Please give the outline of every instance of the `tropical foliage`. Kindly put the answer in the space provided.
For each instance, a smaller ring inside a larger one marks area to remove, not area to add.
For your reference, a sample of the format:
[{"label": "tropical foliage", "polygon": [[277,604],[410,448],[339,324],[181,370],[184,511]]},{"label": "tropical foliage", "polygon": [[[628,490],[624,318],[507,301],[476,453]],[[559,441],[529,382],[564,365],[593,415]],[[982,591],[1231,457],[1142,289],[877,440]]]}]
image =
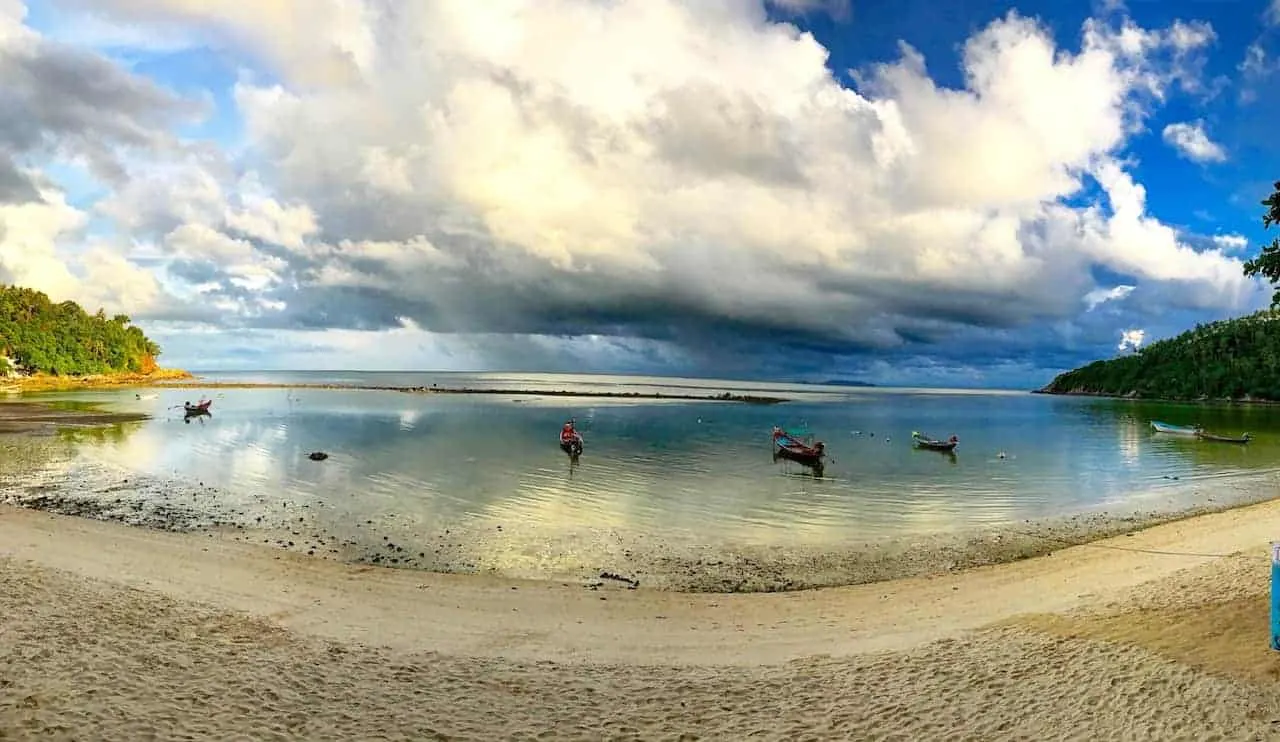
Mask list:
[{"label": "tropical foliage", "polygon": [[159,346],[145,336],[126,314],[108,318],[101,309],[91,315],[72,300],[54,304],[45,293],[25,288],[0,284],[0,373],[4,373],[11,360],[22,372],[72,376],[123,372],[148,373],[156,369],[155,357],[161,352]]},{"label": "tropical foliage", "polygon": [[[1264,246],[1257,257],[1245,263],[1243,272],[1248,276],[1263,276],[1275,286],[1280,283],[1280,239],[1274,239],[1270,245]],[[1280,180],[1274,183],[1274,191],[1262,204],[1265,209],[1263,220],[1264,229],[1269,229],[1273,225],[1280,226]],[[1273,294],[1271,306],[1273,309],[1280,308],[1280,288],[1276,288]]]},{"label": "tropical foliage", "polygon": [[1051,393],[1101,394],[1166,399],[1233,399],[1248,398],[1280,400],[1280,313],[1264,311],[1250,316],[1201,325],[1176,337],[1156,342],[1135,353],[1110,360],[1101,361],[1058,375],[1043,391]]}]

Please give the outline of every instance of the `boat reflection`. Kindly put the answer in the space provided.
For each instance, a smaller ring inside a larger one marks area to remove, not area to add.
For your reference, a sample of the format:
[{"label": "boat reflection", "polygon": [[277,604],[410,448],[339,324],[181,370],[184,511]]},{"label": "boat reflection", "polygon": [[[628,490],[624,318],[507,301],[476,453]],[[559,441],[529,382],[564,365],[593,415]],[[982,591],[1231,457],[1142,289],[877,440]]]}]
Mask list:
[{"label": "boat reflection", "polygon": [[184,411],[183,423],[190,424],[192,419],[199,418],[200,424],[204,424],[206,422],[204,418],[212,417],[212,413],[206,408],[201,409],[188,409]]},{"label": "boat reflection", "polygon": [[817,479],[824,478],[825,463],[822,459],[814,460],[801,460],[780,451],[775,451],[772,455],[773,462],[786,461],[798,463],[802,467],[800,476],[812,476]]},{"label": "boat reflection", "polygon": [[912,450],[916,452],[929,453],[946,458],[952,464],[957,464],[958,458],[955,449],[940,449],[917,446],[913,446]]}]

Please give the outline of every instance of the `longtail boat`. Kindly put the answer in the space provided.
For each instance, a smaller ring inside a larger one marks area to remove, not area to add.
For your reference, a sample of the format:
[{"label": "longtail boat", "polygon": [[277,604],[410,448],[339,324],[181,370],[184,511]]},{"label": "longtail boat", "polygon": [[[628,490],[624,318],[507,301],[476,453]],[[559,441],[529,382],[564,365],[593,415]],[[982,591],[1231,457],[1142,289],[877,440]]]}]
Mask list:
[{"label": "longtail boat", "polygon": [[775,425],[772,431],[772,441],[775,447],[775,454],[811,466],[822,466],[822,460],[825,455],[825,444],[820,441],[811,445],[804,442],[798,437]]},{"label": "longtail boat", "polygon": [[582,454],[584,446],[583,437],[574,426],[574,421],[571,420],[564,425],[560,433],[559,442],[561,449],[572,458],[576,458]]},{"label": "longtail boat", "polygon": [[188,402],[184,402],[184,410],[186,414],[191,415],[203,414],[209,412],[213,400],[204,399],[199,401],[194,405]]},{"label": "longtail boat", "polygon": [[912,432],[912,439],[916,446],[930,450],[945,452],[952,452],[957,446],[959,441],[957,436],[953,435],[945,441],[932,438],[919,432]]}]

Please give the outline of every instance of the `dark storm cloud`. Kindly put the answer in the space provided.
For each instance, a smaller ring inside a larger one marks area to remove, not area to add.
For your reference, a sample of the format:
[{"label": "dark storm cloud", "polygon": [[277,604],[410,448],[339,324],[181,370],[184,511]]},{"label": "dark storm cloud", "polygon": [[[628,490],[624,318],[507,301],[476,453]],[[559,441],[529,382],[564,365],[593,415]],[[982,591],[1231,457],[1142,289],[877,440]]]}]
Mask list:
[{"label": "dark storm cloud", "polygon": [[[363,274],[378,286],[320,286],[314,282],[323,261],[295,256],[281,287],[264,295],[234,286],[215,263],[178,262],[169,271],[194,283],[219,282],[224,288],[215,295],[250,302],[257,297],[283,301],[287,309],[248,317],[222,317],[222,324],[264,328],[377,330],[398,327],[406,317],[429,331],[486,335],[483,352],[500,368],[535,362],[551,368],[566,358],[535,341],[518,342],[519,335],[638,338],[678,347],[690,370],[716,369],[740,375],[815,373],[853,366],[870,358],[902,362],[923,354],[949,365],[1008,363],[1039,369],[1065,369],[1116,353],[1120,330],[1146,326],[1153,312],[1170,310],[1162,291],[1136,292],[1123,300],[1107,302],[1088,312],[1077,298],[1075,313],[1059,308],[1069,321],[1046,311],[1038,318],[1019,296],[937,289],[912,291],[910,285],[869,287],[859,301],[805,299],[798,311],[763,311],[751,306],[725,307],[714,297],[665,276],[627,281],[610,274],[557,272],[535,258],[496,254],[496,248],[472,246],[472,252],[447,268],[424,267],[408,272],[359,254],[327,259]],[[276,256],[289,257],[288,251],[275,250]]]},{"label": "dark storm cloud", "polygon": [[145,78],[139,77],[101,56],[46,41],[38,41],[30,46],[0,47],[0,165],[0,189],[13,178],[2,166],[24,153],[41,153],[82,157],[97,176],[117,183],[125,174],[112,148],[118,146],[151,149],[174,144],[175,140],[164,130],[165,125],[176,117],[190,117],[200,113],[200,106],[180,99]]},{"label": "dark storm cloud", "polygon": [[18,169],[12,159],[0,151],[0,205],[7,204],[20,204],[39,200],[39,194],[35,185],[28,176]]}]

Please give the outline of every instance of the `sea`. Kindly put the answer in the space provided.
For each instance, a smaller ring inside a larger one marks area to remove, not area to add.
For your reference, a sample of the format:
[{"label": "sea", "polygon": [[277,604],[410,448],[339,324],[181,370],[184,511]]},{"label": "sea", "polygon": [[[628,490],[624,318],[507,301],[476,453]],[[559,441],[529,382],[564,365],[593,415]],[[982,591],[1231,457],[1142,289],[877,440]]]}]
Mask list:
[{"label": "sea", "polygon": [[[1280,479],[1280,419],[1269,406],[1173,404],[1032,394],[1026,391],[856,387],[671,378],[556,374],[261,371],[197,373],[196,387],[99,390],[28,395],[61,406],[147,413],[150,419],[93,430],[69,430],[42,444],[48,455],[39,468],[0,481],[11,499],[59,490],[135,512],[203,514],[236,537],[323,556],[407,567],[567,579],[603,574],[690,570],[728,557],[742,564],[772,556],[787,562],[879,542],[920,544],[1088,514],[1160,513],[1267,495]],[[775,425],[825,443],[829,458],[821,472],[775,456],[769,434]],[[1213,443],[1153,432],[1151,419],[1253,437],[1248,445]],[[468,389],[663,394],[666,398],[400,392],[431,386]],[[572,418],[586,440],[583,456],[573,461],[556,445],[559,428]],[[670,399],[674,395],[717,395],[725,392],[785,398],[777,404]],[[912,432],[960,440],[954,454],[917,449]],[[187,419],[180,406],[203,396],[212,399],[211,415]]]}]

